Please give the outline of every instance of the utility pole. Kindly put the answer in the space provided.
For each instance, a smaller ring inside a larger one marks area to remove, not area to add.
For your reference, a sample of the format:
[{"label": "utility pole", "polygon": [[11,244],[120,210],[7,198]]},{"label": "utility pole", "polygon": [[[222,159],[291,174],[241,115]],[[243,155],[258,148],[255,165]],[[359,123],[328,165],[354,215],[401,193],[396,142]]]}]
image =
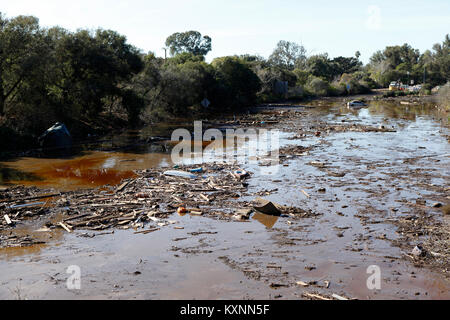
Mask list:
[{"label": "utility pole", "polygon": [[167,58],[167,48],[165,47],[163,48],[162,48],[165,52],[165,61]]}]

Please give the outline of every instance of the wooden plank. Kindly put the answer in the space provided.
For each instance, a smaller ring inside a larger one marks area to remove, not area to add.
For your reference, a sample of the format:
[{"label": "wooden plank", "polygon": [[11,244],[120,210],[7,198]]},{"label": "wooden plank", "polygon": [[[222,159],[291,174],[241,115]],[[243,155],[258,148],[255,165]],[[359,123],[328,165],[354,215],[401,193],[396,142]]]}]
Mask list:
[{"label": "wooden plank", "polygon": [[121,192],[131,181],[128,181],[123,183],[116,189],[115,193]]},{"label": "wooden plank", "polygon": [[332,297],[338,300],[350,300],[346,298],[338,295],[336,294],[332,294]]},{"label": "wooden plank", "polygon": [[8,215],[4,215],[4,218],[9,226],[10,224],[11,226],[12,222],[9,217]]},{"label": "wooden plank", "polygon": [[310,285],[308,283],[301,281],[297,281],[296,284],[304,287],[308,287]]},{"label": "wooden plank", "polygon": [[306,297],[322,300],[333,300],[328,298],[317,294],[303,293],[303,295],[308,296]]},{"label": "wooden plank", "polygon": [[71,231],[63,222],[59,222],[59,225],[67,231],[67,232],[72,233],[72,229]]},{"label": "wooden plank", "polygon": [[156,229],[153,229],[141,231],[134,232],[134,234],[146,234],[154,232],[160,230],[159,228],[154,228]]}]

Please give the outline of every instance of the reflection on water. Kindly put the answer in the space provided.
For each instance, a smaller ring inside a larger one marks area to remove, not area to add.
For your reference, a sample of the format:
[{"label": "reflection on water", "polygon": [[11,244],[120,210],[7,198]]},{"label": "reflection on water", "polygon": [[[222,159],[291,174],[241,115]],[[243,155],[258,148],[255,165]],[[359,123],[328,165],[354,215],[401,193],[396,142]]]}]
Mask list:
[{"label": "reflection on water", "polygon": [[257,212],[251,218],[261,223],[270,229],[275,225],[279,218],[278,216],[268,215]]},{"label": "reflection on water", "polygon": [[415,121],[418,116],[431,115],[437,115],[438,111],[432,104],[419,104],[403,105],[395,103],[391,103],[378,101],[373,101],[370,105],[369,111],[370,115],[382,115],[388,118],[397,119],[403,119],[408,120]]},{"label": "reflection on water", "polygon": [[41,180],[40,177],[39,177],[34,174],[27,172],[26,172],[9,167],[5,165],[0,164],[0,185],[9,183],[11,181],[36,181]]},{"label": "reflection on water", "polygon": [[45,244],[33,244],[35,245],[20,247],[12,247],[0,248],[0,256],[4,259],[10,259],[14,257],[19,257],[25,255],[38,254],[40,253],[42,249],[46,248],[48,246]]},{"label": "reflection on water", "polygon": [[170,162],[170,155],[159,153],[144,154],[146,155],[137,154],[97,152],[93,152],[86,155],[73,159],[47,159],[25,158],[8,164],[14,170],[22,172],[26,172],[30,175],[39,177],[39,180],[27,179],[27,175],[23,176],[12,176],[11,179],[2,181],[4,182],[27,185],[34,185],[40,187],[51,187],[63,190],[74,190],[80,188],[84,188],[97,187],[105,185],[117,185],[124,179],[131,178],[136,176],[133,170],[141,170],[161,166],[167,166]]}]

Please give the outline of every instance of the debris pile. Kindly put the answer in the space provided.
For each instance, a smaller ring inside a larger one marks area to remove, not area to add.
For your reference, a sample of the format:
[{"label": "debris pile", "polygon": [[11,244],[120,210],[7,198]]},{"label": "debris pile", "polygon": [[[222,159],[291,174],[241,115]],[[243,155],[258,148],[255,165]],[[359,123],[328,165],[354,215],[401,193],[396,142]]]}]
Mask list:
[{"label": "debris pile", "polygon": [[[204,215],[224,219],[244,221],[250,218],[252,203],[237,200],[248,193],[248,184],[244,181],[251,177],[251,172],[247,172],[233,164],[204,164],[201,169],[193,166],[176,166],[177,170],[151,169],[135,172],[138,177],[126,180],[119,186],[106,186],[95,189],[56,193],[52,190],[40,190],[36,188],[15,187],[0,191],[0,209],[4,216],[0,224],[0,232],[12,230],[15,226],[27,220],[43,218],[47,219],[46,226],[49,230],[59,228],[71,233],[75,230],[91,230],[98,231],[114,228],[126,229],[133,228],[138,233],[150,233],[175,222],[166,220],[173,214],[199,216]],[[276,212],[301,217],[311,216],[311,212],[296,208],[279,206]],[[0,241],[0,247],[10,246],[13,239],[2,237]],[[28,241],[21,241],[25,246]]]}]

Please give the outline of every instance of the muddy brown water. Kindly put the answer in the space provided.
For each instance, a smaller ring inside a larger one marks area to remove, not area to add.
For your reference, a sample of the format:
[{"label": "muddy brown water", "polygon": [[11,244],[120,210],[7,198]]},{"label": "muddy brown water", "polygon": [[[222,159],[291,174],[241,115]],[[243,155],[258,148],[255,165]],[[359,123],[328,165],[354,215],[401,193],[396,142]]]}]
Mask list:
[{"label": "muddy brown water", "polygon": [[[173,215],[170,219],[177,222],[149,235],[134,234],[132,230],[117,230],[98,233],[79,231],[69,234],[62,231],[38,232],[45,220],[19,225],[17,233],[39,235],[46,244],[23,248],[0,249],[0,299],[7,299],[234,299],[302,299],[302,293],[336,294],[359,299],[450,299],[450,283],[440,272],[417,267],[403,257],[404,252],[389,241],[398,237],[394,226],[385,222],[385,218],[396,219],[412,210],[403,203],[423,199],[429,202],[448,202],[448,195],[434,193],[433,186],[449,185],[450,161],[449,130],[432,105],[408,106],[373,101],[368,108],[353,111],[333,103],[312,109],[300,107],[301,116],[283,125],[280,145],[297,144],[314,146],[308,155],[291,159],[277,168],[261,167],[257,164],[243,164],[244,168],[253,172],[248,192],[269,191],[265,198],[283,205],[291,205],[310,209],[320,214],[316,217],[295,219],[254,214],[248,222],[229,222],[203,217]],[[40,159],[26,158],[0,164],[11,173],[7,182],[66,190],[119,184],[122,179],[133,177],[133,170],[151,167],[173,167],[169,152],[106,152],[93,150],[71,159]],[[308,136],[297,140],[287,139],[300,130],[322,124],[363,124],[377,127],[381,125],[395,128],[396,132],[332,132],[321,137]],[[66,282],[70,276],[66,269],[73,264],[81,268],[81,290],[68,290]],[[377,265],[381,271],[381,290],[369,290],[367,267]],[[310,165],[311,161],[328,163],[326,170]],[[304,288],[295,283],[316,281],[317,285]],[[359,215],[369,216],[371,223],[363,223]],[[410,164],[403,161],[409,158],[418,158]],[[238,200],[252,200],[254,196]]]}]

